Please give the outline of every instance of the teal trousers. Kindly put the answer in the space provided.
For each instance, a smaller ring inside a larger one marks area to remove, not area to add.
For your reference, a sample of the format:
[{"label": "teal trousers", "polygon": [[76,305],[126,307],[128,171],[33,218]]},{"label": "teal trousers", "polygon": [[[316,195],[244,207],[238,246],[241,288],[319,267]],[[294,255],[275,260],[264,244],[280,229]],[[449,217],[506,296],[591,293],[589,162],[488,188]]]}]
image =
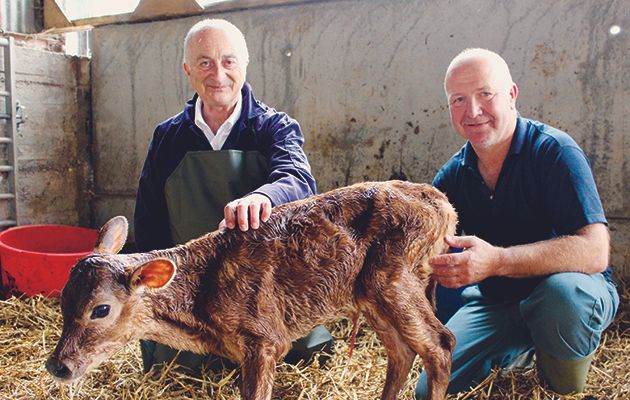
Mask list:
[{"label": "teal trousers", "polygon": [[[484,380],[494,367],[505,368],[511,366],[517,357],[526,352],[538,349],[560,360],[572,361],[581,359],[593,353],[599,344],[603,330],[611,323],[619,305],[619,298],[615,285],[608,281],[601,273],[590,275],[579,273],[557,273],[549,276],[538,285],[527,298],[517,301],[495,302],[483,296],[476,285],[466,288],[462,293],[463,305],[449,320],[446,325],[456,337],[449,393],[465,391]],[[416,399],[425,399],[427,394],[426,372],[422,372],[416,388]]]}]

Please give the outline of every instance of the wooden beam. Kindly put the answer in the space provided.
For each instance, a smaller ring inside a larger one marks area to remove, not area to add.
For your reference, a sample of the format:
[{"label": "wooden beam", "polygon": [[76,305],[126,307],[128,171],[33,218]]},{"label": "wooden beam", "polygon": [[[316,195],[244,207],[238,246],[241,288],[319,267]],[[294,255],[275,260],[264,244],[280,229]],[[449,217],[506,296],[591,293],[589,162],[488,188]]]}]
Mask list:
[{"label": "wooden beam", "polygon": [[67,17],[63,11],[58,5],[55,0],[44,0],[44,29],[63,28],[73,26],[73,25]]},{"label": "wooden beam", "polygon": [[123,14],[110,15],[106,16],[82,18],[71,21],[76,26],[85,26],[85,25],[94,27],[103,25],[118,24],[128,23],[131,22],[131,13],[127,13]]},{"label": "wooden beam", "polygon": [[165,16],[183,15],[202,11],[204,9],[194,0],[180,0],[176,1],[170,0],[141,0],[131,16],[131,20],[135,20],[155,18],[161,18]]},{"label": "wooden beam", "polygon": [[[134,12],[130,13],[83,18],[76,19],[71,22],[75,26],[81,26],[85,25],[98,26],[116,24],[122,24],[166,19],[179,18],[194,15],[206,15],[211,18],[211,14],[229,11],[239,11],[249,9],[269,8],[288,5],[294,6],[312,3],[323,3],[337,1],[339,0],[242,0],[220,1],[216,3],[211,3],[204,8],[200,7],[193,7],[193,11],[186,11],[182,4],[189,3],[193,0],[160,0],[170,9],[174,9],[175,14],[165,14],[162,10],[158,10],[149,17],[137,16],[141,4],[139,4]],[[153,0],[149,1],[143,0],[142,3],[148,2],[149,3],[157,2],[159,0]],[[177,6],[170,4],[176,2]]]}]

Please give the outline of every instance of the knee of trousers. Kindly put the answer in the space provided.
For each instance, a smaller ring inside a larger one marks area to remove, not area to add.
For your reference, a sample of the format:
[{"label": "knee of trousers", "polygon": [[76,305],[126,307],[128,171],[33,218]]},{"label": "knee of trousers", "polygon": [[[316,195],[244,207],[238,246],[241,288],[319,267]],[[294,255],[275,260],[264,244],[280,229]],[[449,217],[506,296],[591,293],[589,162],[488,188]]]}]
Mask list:
[{"label": "knee of trousers", "polygon": [[610,296],[602,279],[598,280],[589,275],[578,273],[558,273],[545,278],[534,290],[530,296],[521,302],[520,311],[529,329],[532,340],[536,348],[561,360],[575,360],[583,358],[591,354],[598,346],[602,331],[610,322],[608,306]]}]

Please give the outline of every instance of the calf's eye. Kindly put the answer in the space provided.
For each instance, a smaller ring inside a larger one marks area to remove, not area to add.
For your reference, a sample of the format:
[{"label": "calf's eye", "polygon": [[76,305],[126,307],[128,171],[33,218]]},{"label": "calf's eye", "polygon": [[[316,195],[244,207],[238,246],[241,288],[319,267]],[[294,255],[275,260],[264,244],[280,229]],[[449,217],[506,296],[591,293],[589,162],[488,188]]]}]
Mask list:
[{"label": "calf's eye", "polygon": [[109,313],[110,309],[110,305],[99,305],[95,307],[94,307],[91,314],[90,319],[95,319],[102,318],[106,317]]}]

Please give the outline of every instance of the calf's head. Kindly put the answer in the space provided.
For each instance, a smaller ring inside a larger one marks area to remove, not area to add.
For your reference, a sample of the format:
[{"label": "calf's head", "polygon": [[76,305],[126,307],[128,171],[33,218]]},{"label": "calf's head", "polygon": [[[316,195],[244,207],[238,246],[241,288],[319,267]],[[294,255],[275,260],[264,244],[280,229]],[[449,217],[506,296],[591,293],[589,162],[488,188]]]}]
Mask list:
[{"label": "calf's head", "polygon": [[128,342],[141,336],[143,327],[151,316],[146,307],[142,293],[147,289],[159,289],[168,285],[175,274],[176,267],[172,261],[165,259],[155,259],[143,262],[141,257],[133,256],[115,255],[122,249],[127,236],[128,224],[126,218],[118,216],[108,221],[100,230],[93,254],[81,259],[73,268],[61,295],[61,305],[63,320],[63,327],[61,337],[54,351],[46,362],[46,368],[57,380],[69,382],[81,377],[85,372],[101,363]]}]

